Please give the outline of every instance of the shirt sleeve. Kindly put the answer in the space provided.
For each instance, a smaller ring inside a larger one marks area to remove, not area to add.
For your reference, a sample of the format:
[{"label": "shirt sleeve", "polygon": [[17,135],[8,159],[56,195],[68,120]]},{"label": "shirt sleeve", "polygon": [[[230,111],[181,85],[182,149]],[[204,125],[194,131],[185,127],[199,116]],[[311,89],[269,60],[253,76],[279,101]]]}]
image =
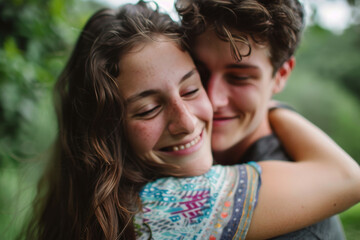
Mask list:
[{"label": "shirt sleeve", "polygon": [[239,177],[238,184],[234,190],[234,205],[232,215],[230,220],[227,225],[223,230],[222,234],[221,239],[245,239],[250,225],[254,209],[257,203],[259,189],[261,185],[261,168],[258,164],[254,162],[249,162],[251,163],[238,165]]}]

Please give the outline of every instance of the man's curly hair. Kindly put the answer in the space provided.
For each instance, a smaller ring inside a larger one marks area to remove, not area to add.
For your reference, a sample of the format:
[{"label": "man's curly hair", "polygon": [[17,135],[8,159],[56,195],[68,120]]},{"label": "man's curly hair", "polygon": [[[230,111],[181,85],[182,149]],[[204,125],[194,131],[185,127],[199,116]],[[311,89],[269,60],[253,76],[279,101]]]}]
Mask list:
[{"label": "man's curly hair", "polygon": [[[254,42],[268,46],[270,51],[270,59],[275,73],[282,64],[293,55],[299,43],[304,25],[304,13],[302,5],[296,0],[177,0],[175,5],[181,19],[187,42],[191,47],[198,35],[202,33],[208,28],[213,28],[218,37],[223,40],[230,42],[230,46],[233,56],[237,61],[241,61],[242,57],[247,56],[251,54],[251,46],[249,40],[250,37]],[[236,45],[239,42],[246,45],[249,50],[246,54],[241,54]]]}]

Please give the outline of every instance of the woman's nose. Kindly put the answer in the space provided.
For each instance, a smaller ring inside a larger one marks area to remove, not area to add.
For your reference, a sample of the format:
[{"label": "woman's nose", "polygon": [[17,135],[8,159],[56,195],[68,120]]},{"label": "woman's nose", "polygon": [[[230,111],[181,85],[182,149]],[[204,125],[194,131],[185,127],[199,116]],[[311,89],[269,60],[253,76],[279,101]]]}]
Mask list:
[{"label": "woman's nose", "polygon": [[196,118],[196,117],[187,107],[181,100],[180,100],[171,105],[170,107],[171,111],[169,111],[169,120],[168,129],[170,133],[170,134],[174,135],[183,134],[187,134],[191,133],[195,130]]}]

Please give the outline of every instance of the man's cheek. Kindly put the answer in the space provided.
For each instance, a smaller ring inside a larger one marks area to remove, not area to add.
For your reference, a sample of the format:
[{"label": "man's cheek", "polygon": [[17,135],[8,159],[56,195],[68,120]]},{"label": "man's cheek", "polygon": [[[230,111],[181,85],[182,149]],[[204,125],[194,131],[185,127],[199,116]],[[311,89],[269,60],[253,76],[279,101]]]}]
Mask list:
[{"label": "man's cheek", "polygon": [[262,97],[259,96],[257,90],[256,92],[254,88],[245,88],[247,89],[242,89],[234,94],[235,98],[234,102],[238,108],[244,111],[253,111],[257,109],[259,104],[262,100]]}]

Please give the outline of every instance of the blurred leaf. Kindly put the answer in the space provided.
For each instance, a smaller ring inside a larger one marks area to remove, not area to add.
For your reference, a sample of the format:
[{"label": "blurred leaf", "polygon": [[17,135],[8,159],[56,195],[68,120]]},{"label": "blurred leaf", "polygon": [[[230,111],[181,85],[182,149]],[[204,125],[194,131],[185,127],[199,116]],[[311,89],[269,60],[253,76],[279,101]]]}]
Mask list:
[{"label": "blurred leaf", "polygon": [[8,58],[8,60],[13,60],[16,56],[20,54],[20,50],[18,49],[13,37],[9,37],[5,40],[4,45],[4,49],[6,54],[5,55],[5,59]]}]

